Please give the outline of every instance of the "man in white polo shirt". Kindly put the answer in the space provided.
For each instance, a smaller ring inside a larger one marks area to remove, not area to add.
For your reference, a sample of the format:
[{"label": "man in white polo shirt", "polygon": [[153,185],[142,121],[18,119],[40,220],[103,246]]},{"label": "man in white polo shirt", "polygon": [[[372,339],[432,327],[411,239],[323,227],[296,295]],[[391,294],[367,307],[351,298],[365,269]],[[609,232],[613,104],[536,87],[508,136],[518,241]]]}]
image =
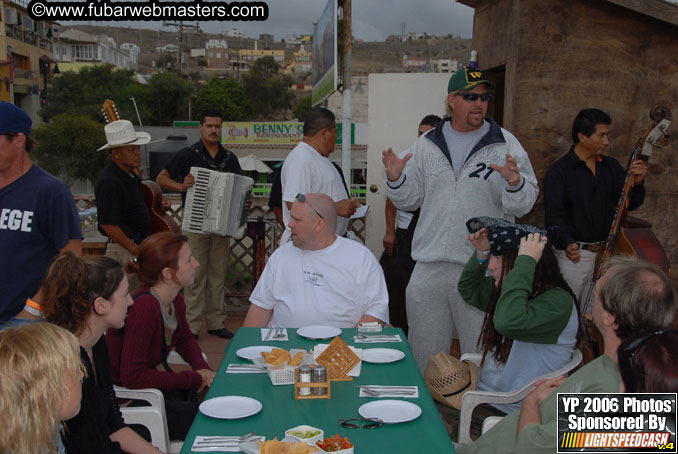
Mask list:
[{"label": "man in white polo shirt", "polygon": [[279,247],[270,258],[250,298],[251,305],[244,323],[245,327],[262,327],[266,326],[294,328],[317,324],[347,328],[356,326],[360,322],[378,322],[384,325],[388,323],[388,296],[382,270],[371,251],[356,241],[340,237],[335,232],[337,210],[331,198],[324,194],[298,194],[292,206],[288,224],[291,234],[291,241]]},{"label": "man in white polo shirt", "polygon": [[283,196],[283,218],[286,228],[281,239],[281,245],[289,241],[291,233],[289,227],[291,206],[295,199],[296,194],[320,193],[327,194],[333,201],[339,216],[336,227],[336,233],[342,237],[346,232],[350,217],[361,204],[351,198],[341,176],[328,157],[334,150],[337,134],[337,127],[334,114],[325,108],[315,107],[304,120],[303,139],[290,153],[285,160],[281,176]]}]

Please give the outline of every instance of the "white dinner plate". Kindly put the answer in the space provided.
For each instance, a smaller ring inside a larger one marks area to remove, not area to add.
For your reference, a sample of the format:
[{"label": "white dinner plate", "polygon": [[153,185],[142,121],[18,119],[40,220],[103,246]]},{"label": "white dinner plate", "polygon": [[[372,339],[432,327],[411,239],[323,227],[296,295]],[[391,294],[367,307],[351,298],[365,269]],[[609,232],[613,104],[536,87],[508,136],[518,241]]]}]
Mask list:
[{"label": "white dinner plate", "polygon": [[362,360],[369,363],[381,363],[379,364],[396,362],[405,357],[404,352],[395,349],[385,348],[372,348],[368,349],[363,349],[362,356]]},{"label": "white dinner plate", "polygon": [[300,328],[296,331],[299,336],[311,339],[327,339],[332,338],[341,334],[341,329],[336,327],[320,325],[313,325]]},{"label": "white dinner plate", "polygon": [[236,355],[241,358],[246,359],[251,361],[255,358],[260,357],[262,352],[270,353],[274,347],[272,346],[251,346],[245,347],[240,349],[236,351]]},{"label": "white dinner plate", "polygon": [[247,417],[258,413],[262,408],[262,404],[257,400],[249,397],[239,396],[222,396],[207,400],[201,403],[199,407],[200,411],[204,414],[211,417],[223,419],[237,419]]},{"label": "white dinner plate", "polygon": [[421,408],[417,405],[410,402],[399,400],[377,400],[365,404],[360,407],[358,411],[361,416],[365,418],[377,418],[388,424],[406,422],[418,418],[422,412]]}]

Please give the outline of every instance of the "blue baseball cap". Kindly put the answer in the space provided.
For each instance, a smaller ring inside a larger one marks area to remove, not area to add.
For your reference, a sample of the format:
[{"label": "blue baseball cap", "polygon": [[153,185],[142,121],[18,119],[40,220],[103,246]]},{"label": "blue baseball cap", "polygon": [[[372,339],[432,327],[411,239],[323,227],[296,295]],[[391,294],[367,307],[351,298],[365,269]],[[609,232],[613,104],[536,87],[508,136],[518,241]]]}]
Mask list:
[{"label": "blue baseball cap", "polygon": [[32,121],[28,115],[21,109],[13,104],[3,101],[0,104],[0,134],[15,133],[22,133],[29,137],[32,124]]}]

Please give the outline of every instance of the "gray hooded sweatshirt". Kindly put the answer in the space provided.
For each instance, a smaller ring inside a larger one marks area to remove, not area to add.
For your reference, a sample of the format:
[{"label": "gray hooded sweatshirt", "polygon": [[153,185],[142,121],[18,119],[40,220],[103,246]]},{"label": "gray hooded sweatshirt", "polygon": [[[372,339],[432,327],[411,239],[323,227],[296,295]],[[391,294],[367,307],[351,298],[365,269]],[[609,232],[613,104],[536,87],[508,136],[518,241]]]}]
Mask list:
[{"label": "gray hooded sweatshirt", "polygon": [[[528,213],[535,203],[538,193],[537,181],[527,153],[514,136],[487,117],[491,130],[473,147],[457,179],[452,167],[452,160],[443,132],[444,123],[452,119],[447,118],[417,140],[409,150],[413,155],[406,165],[400,178],[395,182],[386,181],[386,193],[397,208],[406,211],[421,209],[412,244],[412,257],[415,261],[428,262],[449,262],[464,265],[474,249],[464,237],[468,234],[465,223],[468,219],[478,216],[500,217],[511,221]],[[505,165],[506,153],[511,154],[518,164],[521,180],[516,187],[509,186],[507,182],[498,172],[491,169],[489,164]]]}]

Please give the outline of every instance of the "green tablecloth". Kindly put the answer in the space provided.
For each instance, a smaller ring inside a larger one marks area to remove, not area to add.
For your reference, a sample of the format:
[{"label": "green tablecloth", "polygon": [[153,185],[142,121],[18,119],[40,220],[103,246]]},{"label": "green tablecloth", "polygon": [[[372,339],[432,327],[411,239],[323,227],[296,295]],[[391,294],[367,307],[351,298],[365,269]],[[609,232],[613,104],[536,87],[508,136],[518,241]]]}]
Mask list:
[{"label": "green tablecloth", "polygon": [[[385,328],[383,334],[400,334],[403,339],[401,343],[385,343],[355,344],[352,337],[357,333],[357,329],[344,329],[341,336],[348,344],[360,348],[391,348],[403,351],[406,355],[404,359],[391,364],[374,364],[362,362],[361,376],[350,382],[332,382],[331,399],[294,400],[294,385],[272,385],[267,374],[226,374],[226,367],[232,363],[250,363],[236,356],[236,351],[243,347],[257,345],[270,345],[284,349],[299,348],[309,349],[319,343],[329,343],[330,340],[310,340],[298,336],[295,329],[288,329],[289,342],[261,342],[261,328],[240,328],[230,343],[206,399],[229,395],[249,396],[260,401],[264,407],[256,415],[236,420],[215,419],[199,413],[194,422],[183,446],[181,453],[190,453],[196,435],[241,435],[254,431],[268,439],[277,437],[282,440],[286,429],[305,424],[323,429],[327,437],[337,433],[350,439],[354,445],[356,454],[373,453],[395,454],[400,453],[455,453],[454,449],[440,416],[423,380],[401,328]],[[375,399],[358,397],[359,391],[355,386],[362,384],[395,385],[418,385],[420,398],[403,400],[417,404],[422,410],[422,416],[412,421],[396,424],[387,424],[375,429],[347,429],[337,423],[338,418],[359,417],[358,407]]]}]

